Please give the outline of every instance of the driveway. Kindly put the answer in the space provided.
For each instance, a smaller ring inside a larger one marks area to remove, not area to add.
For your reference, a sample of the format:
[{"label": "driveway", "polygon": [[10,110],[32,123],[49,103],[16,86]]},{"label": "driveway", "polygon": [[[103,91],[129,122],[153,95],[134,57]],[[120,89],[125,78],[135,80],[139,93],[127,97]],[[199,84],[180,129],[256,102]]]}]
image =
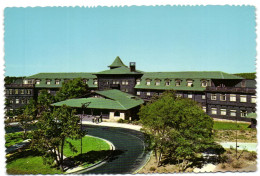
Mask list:
[{"label": "driveway", "polygon": [[131,174],[143,166],[148,158],[148,154],[145,151],[144,137],[142,133],[138,131],[129,129],[111,127],[99,126],[88,125],[84,125],[84,129],[87,130],[89,135],[91,135],[103,138],[113,143],[115,147],[115,150],[111,158],[104,164],[98,167],[88,171],[83,171],[77,173],[81,174]]}]

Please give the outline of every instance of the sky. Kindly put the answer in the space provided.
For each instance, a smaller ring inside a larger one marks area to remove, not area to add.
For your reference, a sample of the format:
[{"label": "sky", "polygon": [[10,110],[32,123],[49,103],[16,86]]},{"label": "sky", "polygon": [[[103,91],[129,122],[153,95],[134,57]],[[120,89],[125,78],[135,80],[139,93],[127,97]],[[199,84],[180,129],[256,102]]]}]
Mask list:
[{"label": "sky", "polygon": [[221,71],[229,73],[255,72],[256,47],[255,18],[255,8],[250,6],[141,6],[134,6],[130,7],[97,7],[93,8],[69,7],[6,8],[4,12],[5,42],[5,76],[27,76],[41,72],[98,72],[106,69],[118,55],[127,66],[131,62],[136,62],[136,69],[149,72],[158,71]]}]

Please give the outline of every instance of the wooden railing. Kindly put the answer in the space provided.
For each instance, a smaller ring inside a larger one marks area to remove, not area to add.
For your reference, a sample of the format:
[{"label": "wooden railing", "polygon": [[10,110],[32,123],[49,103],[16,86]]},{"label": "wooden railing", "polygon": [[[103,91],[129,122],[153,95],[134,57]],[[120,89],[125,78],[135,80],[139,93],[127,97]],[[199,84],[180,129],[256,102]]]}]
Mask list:
[{"label": "wooden railing", "polygon": [[256,90],[254,88],[250,88],[236,87],[206,87],[206,91],[217,92],[234,92],[249,93],[256,93]]}]

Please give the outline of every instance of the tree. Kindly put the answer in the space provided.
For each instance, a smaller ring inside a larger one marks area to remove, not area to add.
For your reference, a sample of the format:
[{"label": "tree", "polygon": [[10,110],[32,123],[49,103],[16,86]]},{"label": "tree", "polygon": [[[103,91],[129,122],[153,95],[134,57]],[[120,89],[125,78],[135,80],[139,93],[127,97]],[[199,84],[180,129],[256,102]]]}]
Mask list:
[{"label": "tree", "polygon": [[54,96],[47,92],[47,90],[41,90],[37,100],[37,106],[39,115],[43,113],[42,112],[46,111],[50,111],[51,108],[50,107],[51,104],[54,103]]},{"label": "tree", "polygon": [[21,113],[19,113],[19,115],[17,117],[18,122],[23,129],[24,133],[23,137],[25,140],[27,136],[27,132],[28,128],[31,124],[33,120],[35,120],[37,113],[36,103],[35,100],[31,99],[30,98],[29,104],[25,105],[25,106],[22,111],[20,108]]},{"label": "tree", "polygon": [[[173,159],[184,165],[190,158],[195,157],[196,153],[200,152],[210,147],[215,146],[212,136],[213,121],[202,109],[198,103],[192,100],[188,99],[176,98],[175,93],[171,91],[163,93],[163,95],[156,99],[146,105],[142,106],[139,113],[141,123],[142,123],[144,132],[150,135],[151,143],[151,148],[154,150],[156,158],[158,162],[158,167],[161,163],[162,156]],[[186,166],[182,168],[185,169],[187,165]],[[159,156],[156,154],[159,153]]]},{"label": "tree", "polygon": [[65,139],[69,138],[74,139],[79,139],[85,135],[85,132],[81,130],[79,123],[79,118],[75,115],[75,111],[68,107],[64,105],[59,108],[54,108],[52,112],[49,111],[43,112],[37,124],[38,129],[33,132],[32,145],[31,145],[33,149],[36,149],[44,154],[44,162],[47,164],[51,164],[55,161],[58,167],[63,171],[63,157],[64,143],[68,143],[72,151],[76,152],[75,148],[70,142]]},{"label": "tree", "polygon": [[62,101],[68,99],[75,98],[79,98],[84,96],[89,92],[87,84],[84,83],[81,78],[75,78],[77,79],[69,80],[66,84],[65,82],[57,93],[55,99],[56,97],[56,101]]}]

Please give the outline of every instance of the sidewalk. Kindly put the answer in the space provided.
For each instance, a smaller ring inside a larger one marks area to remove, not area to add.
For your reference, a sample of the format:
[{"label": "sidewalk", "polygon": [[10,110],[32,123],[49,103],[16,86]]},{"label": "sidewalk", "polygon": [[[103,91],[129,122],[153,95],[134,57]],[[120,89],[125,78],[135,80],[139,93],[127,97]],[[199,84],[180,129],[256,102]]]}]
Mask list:
[{"label": "sidewalk", "polygon": [[95,123],[88,121],[82,121],[82,124],[86,125],[90,125],[103,126],[114,127],[125,128],[134,130],[139,131],[140,131],[140,130],[142,127],[138,125],[127,124],[114,122],[105,122]]}]

